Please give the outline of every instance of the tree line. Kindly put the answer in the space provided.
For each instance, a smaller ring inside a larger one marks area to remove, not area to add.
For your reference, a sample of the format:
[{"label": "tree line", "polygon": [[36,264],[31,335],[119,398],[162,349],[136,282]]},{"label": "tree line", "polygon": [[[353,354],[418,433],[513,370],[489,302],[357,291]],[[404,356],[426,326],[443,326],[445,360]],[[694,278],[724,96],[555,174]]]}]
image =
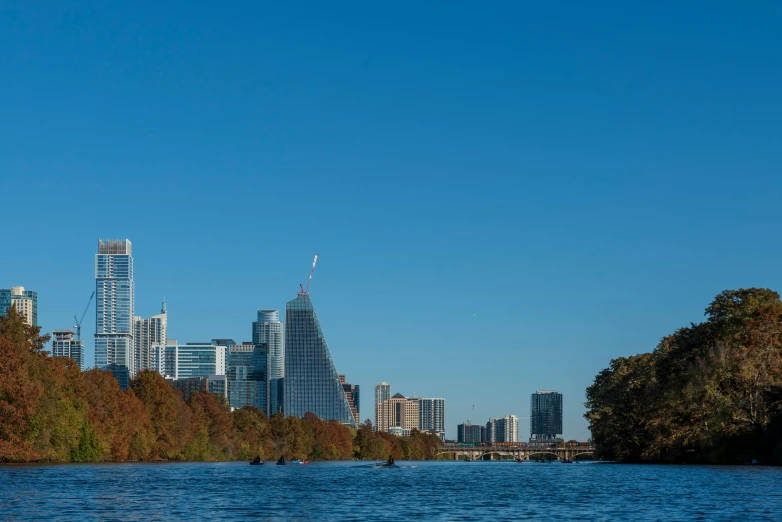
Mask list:
[{"label": "tree line", "polygon": [[156,372],[144,371],[131,380],[129,389],[122,390],[110,372],[93,369],[82,373],[71,358],[53,358],[43,349],[50,337],[41,335],[40,328],[26,325],[14,307],[10,307],[7,316],[0,318],[0,462],[101,462],[177,460],[181,461],[250,460],[259,455],[266,460],[280,457],[319,460],[375,459],[434,459],[441,442],[436,435],[414,432],[409,437],[398,437],[385,433],[375,433],[369,420],[355,429],[335,421],[324,421],[309,412],[302,418],[286,417],[279,413],[269,418],[259,409],[248,406],[232,411],[225,398],[205,392],[193,393],[188,401]]},{"label": "tree line", "polygon": [[609,367],[600,372],[587,390],[586,416],[601,458],[624,462],[761,463],[782,464],[782,304],[778,293],[768,289],[751,288],[722,291],[705,310],[705,322],[684,327],[664,338],[652,352],[612,360]]}]

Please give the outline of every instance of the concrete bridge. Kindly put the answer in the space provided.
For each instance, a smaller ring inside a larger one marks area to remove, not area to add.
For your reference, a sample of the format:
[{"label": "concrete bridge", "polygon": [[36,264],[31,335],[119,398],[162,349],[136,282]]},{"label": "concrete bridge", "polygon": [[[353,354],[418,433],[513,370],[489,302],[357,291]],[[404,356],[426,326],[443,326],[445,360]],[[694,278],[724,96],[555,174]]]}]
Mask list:
[{"label": "concrete bridge", "polygon": [[493,445],[475,446],[444,445],[438,450],[438,455],[453,455],[453,460],[468,460],[473,461],[487,458],[492,459],[494,455],[501,455],[523,460],[529,460],[533,457],[549,460],[557,460],[574,459],[580,455],[594,455],[595,448],[591,445],[585,446],[574,445],[561,447],[520,445],[514,446],[507,445],[497,446]]}]

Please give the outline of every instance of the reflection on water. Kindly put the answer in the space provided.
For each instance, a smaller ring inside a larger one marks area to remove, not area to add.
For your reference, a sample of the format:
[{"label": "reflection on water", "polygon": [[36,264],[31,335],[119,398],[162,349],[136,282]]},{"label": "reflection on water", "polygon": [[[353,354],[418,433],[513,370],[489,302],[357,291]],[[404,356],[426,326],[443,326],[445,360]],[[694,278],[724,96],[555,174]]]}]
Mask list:
[{"label": "reflection on water", "polygon": [[354,462],[277,466],[267,462],[264,466],[250,466],[245,463],[185,463],[79,465],[46,466],[36,465],[0,466],[0,519],[174,519],[353,520],[382,519],[386,520],[433,519],[492,520],[568,518],[626,520],[736,519],[749,520],[782,520],[782,469],[761,467],[639,466],[629,465],[490,462],[398,462],[403,468],[385,469]]}]

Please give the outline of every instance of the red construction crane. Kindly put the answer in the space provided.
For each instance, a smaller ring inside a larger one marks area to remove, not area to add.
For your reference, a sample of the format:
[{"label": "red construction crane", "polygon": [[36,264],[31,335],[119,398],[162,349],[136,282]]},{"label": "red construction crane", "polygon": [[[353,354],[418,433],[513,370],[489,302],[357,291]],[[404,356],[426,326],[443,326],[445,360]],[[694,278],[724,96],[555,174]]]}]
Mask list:
[{"label": "red construction crane", "polygon": [[297,294],[300,296],[308,295],[308,291],[311,283],[316,265],[319,256],[317,253],[314,258],[311,271],[306,289],[300,284],[300,290]]}]

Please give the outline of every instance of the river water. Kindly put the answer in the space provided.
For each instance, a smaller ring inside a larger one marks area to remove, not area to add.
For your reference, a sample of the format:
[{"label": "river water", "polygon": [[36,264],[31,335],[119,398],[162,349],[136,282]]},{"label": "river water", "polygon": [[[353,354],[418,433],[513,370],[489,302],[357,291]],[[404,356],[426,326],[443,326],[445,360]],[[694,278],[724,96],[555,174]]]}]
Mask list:
[{"label": "river water", "polygon": [[141,520],[185,519],[328,520],[509,520],[513,519],[656,520],[782,520],[782,469],[753,466],[739,467],[537,463],[436,461],[432,462],[398,462],[398,469],[379,469],[361,462],[337,462],[279,466],[268,462],[262,466],[251,466],[245,463],[179,463],[75,465],[0,465],[0,520],[62,519]]}]

